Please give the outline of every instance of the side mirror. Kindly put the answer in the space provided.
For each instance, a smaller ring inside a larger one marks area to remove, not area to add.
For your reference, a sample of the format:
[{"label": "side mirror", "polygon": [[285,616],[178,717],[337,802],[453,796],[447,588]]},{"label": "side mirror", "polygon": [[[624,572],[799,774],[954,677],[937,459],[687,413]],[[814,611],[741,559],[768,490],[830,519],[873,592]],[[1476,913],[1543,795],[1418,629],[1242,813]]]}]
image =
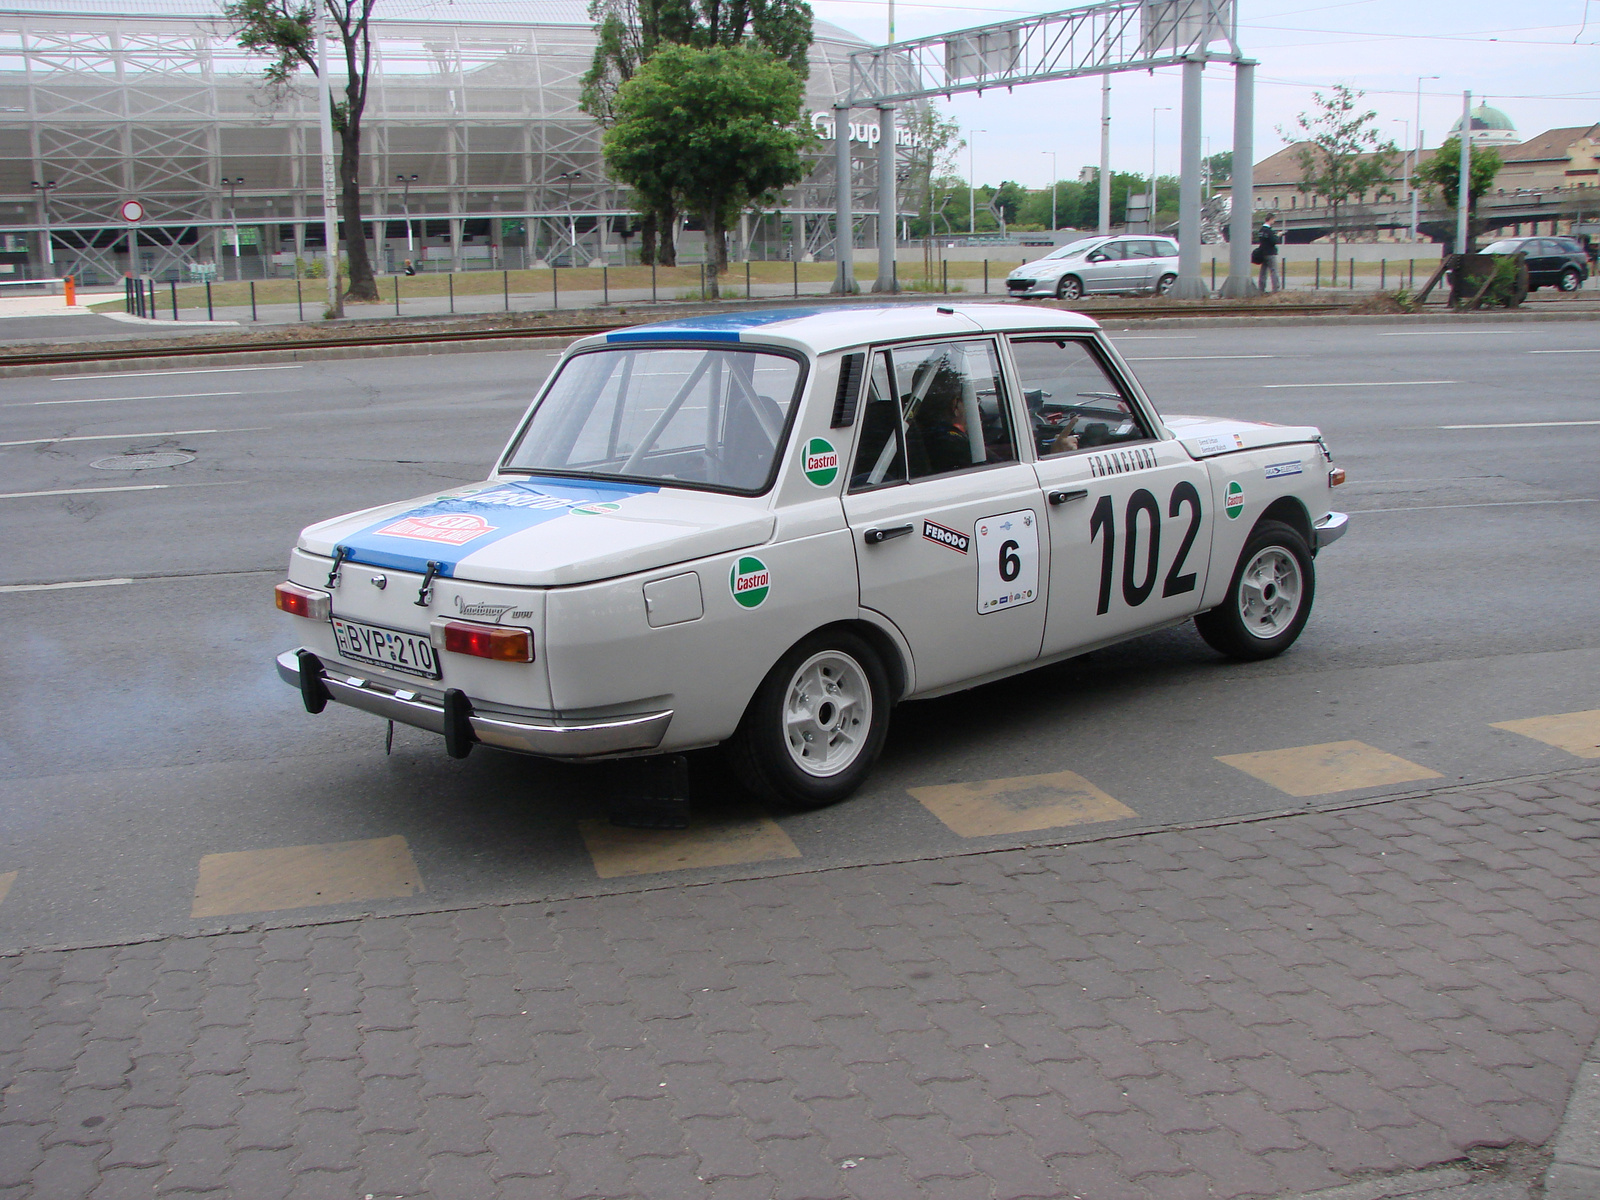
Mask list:
[{"label": "side mirror", "polygon": [[1097,251],[1088,256],[1087,261],[1093,263],[1101,262],[1107,260],[1108,256],[1103,253]]}]

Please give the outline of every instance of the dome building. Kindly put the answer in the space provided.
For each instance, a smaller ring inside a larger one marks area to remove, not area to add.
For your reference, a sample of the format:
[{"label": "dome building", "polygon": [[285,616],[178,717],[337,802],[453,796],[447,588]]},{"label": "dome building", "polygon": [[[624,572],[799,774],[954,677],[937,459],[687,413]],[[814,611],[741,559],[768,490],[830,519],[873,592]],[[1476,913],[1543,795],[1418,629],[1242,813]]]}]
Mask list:
[{"label": "dome building", "polygon": [[[49,228],[56,274],[74,273],[86,282],[111,282],[126,272],[176,278],[217,263],[223,277],[286,275],[323,252],[320,152],[315,77],[303,70],[283,96],[272,96],[260,81],[267,57],[244,53],[213,0],[8,0],[0,11],[0,269],[12,277],[45,275],[44,230]],[[408,258],[440,270],[624,259],[632,198],[603,168],[599,124],[579,107],[581,79],[591,62],[595,39],[585,0],[423,0],[374,19],[369,98],[363,121],[363,199],[376,268],[390,272]],[[812,173],[783,198],[782,211],[746,221],[747,246],[756,258],[831,251],[834,177],[830,142],[823,141]],[[867,44],[838,27],[817,21],[805,107],[818,124],[848,80],[848,55]],[[859,148],[854,184],[864,196],[876,188],[876,150],[869,143]],[[129,199],[145,207],[134,255],[119,209]]]},{"label": "dome building", "polygon": [[[1471,144],[1497,147],[1519,145],[1522,140],[1510,118],[1500,110],[1481,103],[1469,111],[1470,127]],[[1460,135],[1462,122],[1459,118],[1451,127],[1449,136],[1455,137]]]}]

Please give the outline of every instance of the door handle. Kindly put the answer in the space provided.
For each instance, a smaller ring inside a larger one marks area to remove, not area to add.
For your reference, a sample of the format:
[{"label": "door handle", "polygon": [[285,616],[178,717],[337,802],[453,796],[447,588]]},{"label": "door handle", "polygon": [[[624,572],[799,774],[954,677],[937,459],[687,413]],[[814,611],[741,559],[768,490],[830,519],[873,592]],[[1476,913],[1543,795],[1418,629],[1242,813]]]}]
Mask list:
[{"label": "door handle", "polygon": [[909,523],[904,525],[885,528],[875,528],[867,530],[864,535],[865,542],[871,546],[893,538],[909,535],[914,531],[914,525]]},{"label": "door handle", "polygon": [[1080,488],[1079,489],[1059,490],[1048,493],[1048,500],[1051,505],[1060,505],[1072,501],[1085,498],[1088,494],[1088,489]]}]

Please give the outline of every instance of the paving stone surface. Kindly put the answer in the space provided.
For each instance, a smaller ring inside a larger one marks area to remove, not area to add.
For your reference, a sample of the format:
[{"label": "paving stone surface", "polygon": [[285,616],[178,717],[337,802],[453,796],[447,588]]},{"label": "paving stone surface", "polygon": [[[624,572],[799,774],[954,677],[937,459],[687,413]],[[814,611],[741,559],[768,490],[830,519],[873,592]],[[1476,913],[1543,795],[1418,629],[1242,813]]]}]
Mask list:
[{"label": "paving stone surface", "polygon": [[857,867],[584,898],[0,957],[0,1199],[219,1196],[690,1198],[1063,1197],[1128,1200],[1302,1195],[1350,1185],[1369,1174],[1455,1162],[1472,1146],[1538,1146],[1553,1138],[1600,1019],[1600,770],[1261,821],[906,864]]}]

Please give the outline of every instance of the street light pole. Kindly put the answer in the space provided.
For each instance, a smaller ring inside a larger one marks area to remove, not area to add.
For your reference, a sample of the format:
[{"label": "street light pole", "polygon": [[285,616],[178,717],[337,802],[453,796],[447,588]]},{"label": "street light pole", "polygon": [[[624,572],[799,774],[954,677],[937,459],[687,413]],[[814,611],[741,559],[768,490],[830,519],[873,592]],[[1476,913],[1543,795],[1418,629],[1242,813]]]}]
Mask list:
[{"label": "street light pole", "polygon": [[242,280],[242,264],[240,256],[241,252],[236,215],[236,187],[244,183],[244,179],[240,177],[232,178],[225,177],[221,179],[222,185],[228,187],[230,192],[230,222],[235,261],[235,274],[236,280]]},{"label": "street light pole", "polygon": [[975,177],[975,146],[971,135],[988,132],[983,129],[974,129],[969,131],[968,145],[969,151],[969,239],[975,235],[975,194],[976,190]]},{"label": "street light pole", "polygon": [[1156,139],[1156,114],[1161,111],[1172,111],[1171,106],[1152,107],[1151,170],[1147,212],[1147,232],[1154,234],[1155,230],[1154,220],[1157,208]]},{"label": "street light pole", "polygon": [[1051,228],[1052,234],[1057,228],[1057,204],[1056,197],[1058,182],[1057,152],[1040,152],[1052,158],[1051,216]]},{"label": "street light pole", "polygon": [[407,176],[403,174],[397,174],[396,179],[403,184],[402,208],[405,219],[408,256],[414,254],[414,249],[412,225],[409,216],[409,210],[408,197],[410,184],[418,180],[418,174]]},{"label": "street light pole", "polygon": [[1422,84],[1424,80],[1438,80],[1440,76],[1417,76],[1415,123],[1417,134],[1416,148],[1412,158],[1410,175],[1413,181],[1410,191],[1411,216],[1410,221],[1410,240],[1415,244],[1418,236],[1418,191],[1414,182],[1416,172],[1420,165],[1420,155],[1423,148],[1423,132],[1420,122],[1420,112]]},{"label": "street light pole", "polygon": [[1098,232],[1103,236],[1109,234],[1111,193],[1110,148],[1111,111],[1110,106],[1110,73],[1102,76],[1101,109],[1100,173],[1098,183]]},{"label": "street light pole", "polygon": [[1469,253],[1470,225],[1468,211],[1470,195],[1471,104],[1471,90],[1463,92],[1463,114],[1461,122],[1459,167],[1456,254],[1461,255]]},{"label": "street light pole", "polygon": [[[556,179],[567,181],[565,206],[568,211],[570,251],[570,265],[576,268],[577,244],[575,222],[575,216],[572,209],[571,191],[573,178],[581,177],[582,172],[574,170],[560,173]],[[708,239],[711,231],[707,230]]]},{"label": "street light pole", "polygon": [[58,186],[57,181],[48,180],[42,183],[38,181],[32,181],[32,188],[39,193],[41,201],[42,221],[44,229],[44,244],[48,277],[54,277],[53,238],[50,230],[49,193]]}]

